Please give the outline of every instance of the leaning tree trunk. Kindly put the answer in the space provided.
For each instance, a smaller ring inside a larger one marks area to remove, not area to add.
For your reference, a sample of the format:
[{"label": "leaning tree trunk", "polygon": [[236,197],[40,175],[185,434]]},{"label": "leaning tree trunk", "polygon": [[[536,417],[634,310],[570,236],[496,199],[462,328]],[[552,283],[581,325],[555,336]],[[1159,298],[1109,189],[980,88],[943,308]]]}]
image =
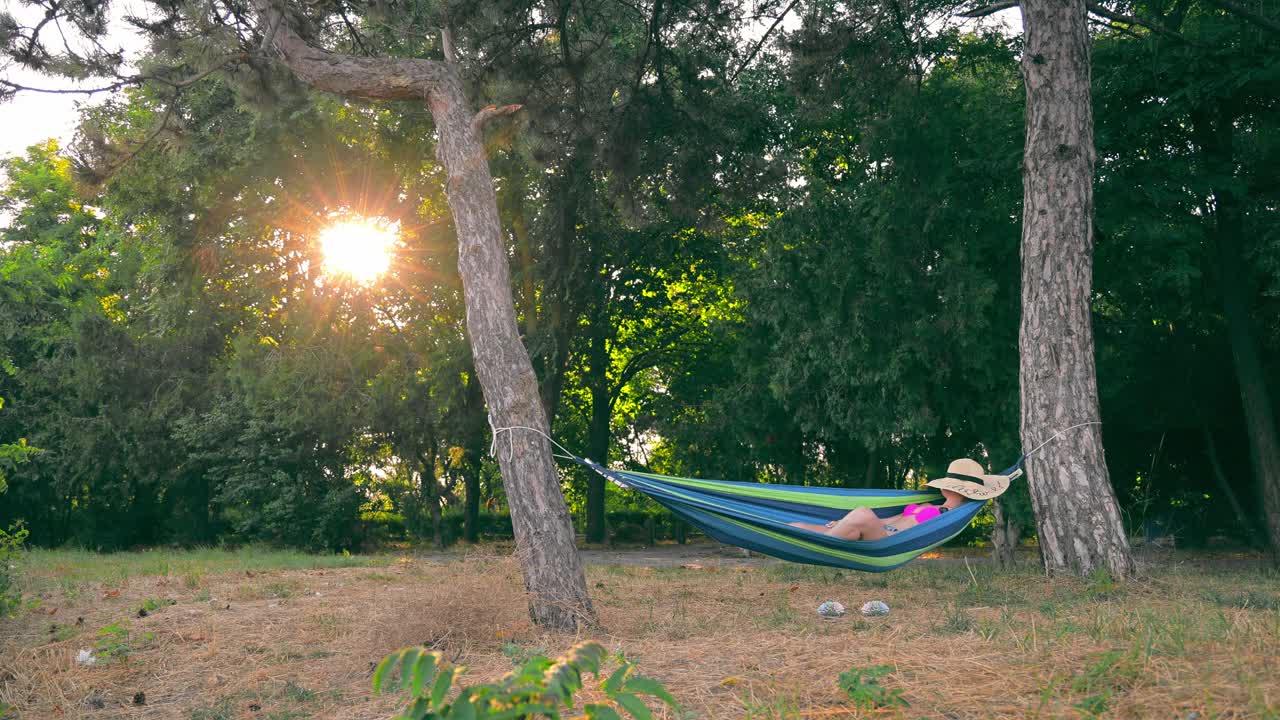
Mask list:
[{"label": "leaning tree trunk", "polygon": [[497,441],[497,455],[507,495],[533,623],[567,631],[596,622],[566,505],[560,490],[558,474],[546,436],[548,424],[527,350],[521,343],[515,317],[507,256],[502,243],[495,191],[482,138],[482,127],[489,118],[518,108],[471,110],[455,63],[420,59],[374,58],[337,54],[310,46],[297,35],[270,0],[255,0],[265,24],[264,35],[272,40],[287,67],[302,81],[322,91],[354,98],[426,100],[438,133],[437,157],[448,173],[446,189],[458,240],[459,271],[463,284],[468,332],[477,373],[492,420],[499,427],[527,427],[538,431],[508,430]]},{"label": "leaning tree trunk", "polygon": [[[1084,0],[1025,0],[1021,3],[1025,36],[1022,65],[1026,87],[1026,139],[1024,153],[1024,214],[1022,238],[1022,318],[1020,332],[1021,440],[1029,450],[1065,427],[1099,419],[1090,301],[1092,279],[1094,146],[1090,86],[1090,48]],[[1120,577],[1133,573],[1134,565],[1107,470],[1097,424],[1071,431],[1029,459],[1028,478],[1046,571],[1085,574],[1101,567]]]}]

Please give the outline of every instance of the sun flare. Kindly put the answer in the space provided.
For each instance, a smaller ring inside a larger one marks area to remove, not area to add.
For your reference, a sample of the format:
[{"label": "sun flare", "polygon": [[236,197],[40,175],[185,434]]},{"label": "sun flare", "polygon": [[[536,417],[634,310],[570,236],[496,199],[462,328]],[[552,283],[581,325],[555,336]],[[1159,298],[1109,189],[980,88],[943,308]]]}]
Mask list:
[{"label": "sun flare", "polygon": [[357,282],[367,284],[373,282],[389,268],[398,235],[398,223],[392,224],[372,218],[338,220],[324,228],[319,235],[320,246],[324,257],[324,269],[327,274],[345,276]]}]

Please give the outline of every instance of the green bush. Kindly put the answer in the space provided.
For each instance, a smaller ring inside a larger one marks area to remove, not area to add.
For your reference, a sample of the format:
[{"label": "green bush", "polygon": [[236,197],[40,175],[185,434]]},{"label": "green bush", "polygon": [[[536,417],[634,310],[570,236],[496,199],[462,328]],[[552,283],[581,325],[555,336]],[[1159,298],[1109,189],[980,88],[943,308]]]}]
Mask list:
[{"label": "green bush", "polygon": [[16,571],[19,563],[23,545],[28,533],[21,525],[15,525],[7,531],[0,528],[0,618],[10,617],[21,604],[21,596],[15,586]]},{"label": "green bush", "polygon": [[853,668],[839,676],[838,684],[848,695],[851,701],[856,707],[871,710],[882,708],[904,707],[910,705],[902,696],[902,689],[889,689],[879,684],[879,680],[895,670],[892,666],[882,665],[866,668]]},{"label": "green bush", "polygon": [[[599,679],[607,651],[597,643],[588,641],[575,646],[554,661],[540,655],[533,656],[520,667],[494,683],[466,686],[457,683],[466,668],[443,663],[440,654],[415,647],[396,652],[384,659],[374,672],[373,683],[374,690],[410,690],[411,699],[396,720],[422,720],[426,718],[474,719],[521,718],[535,717],[560,718],[562,710],[573,708],[575,694],[583,688],[583,676],[588,673]],[[619,707],[638,720],[648,720],[653,714],[641,696],[656,698],[680,714],[680,707],[659,681],[636,674],[632,665],[624,661],[598,687],[609,703],[585,703],[583,710],[587,719],[621,720]],[[457,684],[459,693],[450,700],[450,691]]]}]

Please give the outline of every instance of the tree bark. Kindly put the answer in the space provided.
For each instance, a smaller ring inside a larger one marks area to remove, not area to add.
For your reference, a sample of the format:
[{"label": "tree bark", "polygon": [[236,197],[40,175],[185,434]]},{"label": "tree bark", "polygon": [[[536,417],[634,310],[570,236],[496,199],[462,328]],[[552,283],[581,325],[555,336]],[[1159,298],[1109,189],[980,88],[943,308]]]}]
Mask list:
[{"label": "tree bark", "polygon": [[[1250,317],[1251,274],[1245,262],[1243,249],[1244,225],[1240,201],[1229,182],[1212,188],[1211,231],[1217,251],[1219,283],[1237,380],[1246,424],[1254,479],[1261,494],[1267,539],[1275,561],[1280,564],[1280,447],[1270,393]],[[1193,114],[1193,127],[1205,167],[1204,172],[1211,177],[1232,178],[1236,176],[1234,153],[1235,116],[1229,107],[1220,104],[1211,111],[1206,109]]]},{"label": "tree bark", "polygon": [[481,460],[478,452],[473,449],[468,449],[463,460],[465,469],[464,484],[465,497],[464,502],[464,540],[469,543],[477,543],[479,539],[479,516],[481,485]]},{"label": "tree bark", "polygon": [[495,192],[481,135],[480,120],[488,115],[471,112],[456,64],[421,59],[369,58],[332,53],[310,46],[296,34],[270,0],[255,0],[268,37],[294,75],[318,90],[352,98],[426,100],[438,132],[437,157],[447,172],[447,195],[459,243],[459,270],[463,283],[468,333],[477,372],[491,417],[497,427],[523,426],[539,431],[507,430],[498,440],[498,459],[511,511],[513,529],[534,624],[568,631],[596,621],[549,443],[542,434],[549,430],[529,355],[519,338],[510,284],[510,272],[501,233]]},{"label": "tree bark", "polygon": [[[481,480],[483,447],[482,442],[483,435],[478,432],[469,432],[468,436],[472,438],[464,449],[463,459],[465,496],[464,505],[464,541],[471,543],[479,542],[479,512],[481,501]],[[478,382],[469,382],[466,392],[466,403],[468,408],[473,408],[477,411],[483,411],[483,397]]]},{"label": "tree bark", "polygon": [[439,480],[436,475],[436,453],[432,442],[430,449],[419,454],[419,479],[422,497],[431,521],[433,547],[438,550],[443,549],[445,544],[443,535]]},{"label": "tree bark", "polygon": [[[1098,420],[1099,414],[1091,310],[1093,230],[1093,176],[1095,157],[1091,100],[1091,51],[1084,0],[1024,0],[1021,4],[1025,36],[1022,64],[1026,88],[1026,139],[1024,151],[1024,214],[1022,236],[1022,318],[1020,332],[1021,440],[1029,450],[1068,426]],[[1091,424],[1062,436],[1028,459],[1028,478],[1046,571],[1083,575],[1101,568],[1121,577],[1131,575],[1134,565],[1105,462],[1099,426]]]},{"label": "tree bark", "polygon": [[[591,394],[592,406],[588,435],[588,455],[596,462],[607,466],[611,435],[610,431],[612,396],[608,371],[609,355],[608,351],[609,327],[605,293],[601,292],[597,295],[590,331],[589,365],[587,379]],[[604,478],[595,472],[588,472],[587,477],[586,518],[586,537],[589,542],[598,543],[605,541],[605,509],[606,487]]]},{"label": "tree bark", "polygon": [[1231,485],[1219,461],[1216,449],[1216,445],[1211,430],[1206,426],[1201,428],[1206,445],[1207,456],[1217,484],[1230,505],[1233,512],[1250,536],[1250,544],[1255,544],[1253,539],[1256,528],[1253,516],[1245,511]]},{"label": "tree bark", "polygon": [[993,557],[999,567],[1007,569],[1013,567],[1016,562],[1016,549],[1021,537],[1021,527],[1009,517],[1002,502],[998,499],[993,502],[992,507],[995,523],[992,533]]},{"label": "tree bark", "polygon": [[880,460],[880,453],[878,447],[873,447],[868,449],[867,462],[863,480],[863,487],[867,489],[875,488],[882,484],[878,476],[882,473],[884,468]]}]

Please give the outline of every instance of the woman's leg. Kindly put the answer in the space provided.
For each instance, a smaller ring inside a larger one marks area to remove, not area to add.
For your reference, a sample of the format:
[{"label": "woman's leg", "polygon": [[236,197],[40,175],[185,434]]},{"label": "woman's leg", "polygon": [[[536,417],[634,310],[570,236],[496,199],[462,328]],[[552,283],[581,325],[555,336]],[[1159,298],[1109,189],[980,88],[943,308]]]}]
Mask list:
[{"label": "woman's leg", "polygon": [[831,528],[826,525],[821,525],[809,523],[797,522],[789,523],[789,525],[824,534],[828,532]]},{"label": "woman's leg", "polygon": [[849,513],[831,528],[826,529],[826,533],[835,536],[850,540],[874,540],[882,538],[889,534],[884,529],[884,521],[877,517],[874,512],[867,508],[857,508]]}]

